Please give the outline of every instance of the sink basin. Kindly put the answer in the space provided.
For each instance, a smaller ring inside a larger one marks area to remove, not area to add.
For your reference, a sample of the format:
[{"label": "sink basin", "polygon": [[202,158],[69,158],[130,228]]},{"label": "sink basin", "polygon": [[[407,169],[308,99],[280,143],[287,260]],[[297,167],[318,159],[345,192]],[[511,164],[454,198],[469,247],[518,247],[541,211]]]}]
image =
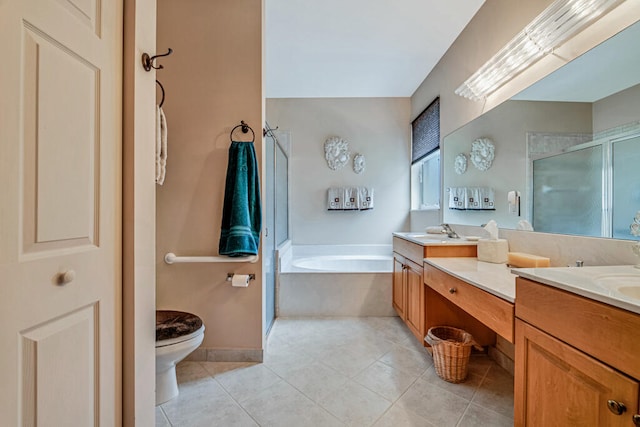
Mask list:
[{"label": "sink basin", "polygon": [[628,297],[640,300],[640,274],[638,275],[613,275],[596,277],[595,282],[601,286],[605,287]]},{"label": "sink basin", "polygon": [[617,291],[624,295],[634,299],[636,299],[640,300],[640,286],[623,286],[619,288],[618,287]]},{"label": "sink basin", "polygon": [[446,243],[447,241],[451,241],[451,239],[447,237],[447,235],[428,234],[420,233],[407,233],[406,236],[413,239],[423,242],[428,243]]}]

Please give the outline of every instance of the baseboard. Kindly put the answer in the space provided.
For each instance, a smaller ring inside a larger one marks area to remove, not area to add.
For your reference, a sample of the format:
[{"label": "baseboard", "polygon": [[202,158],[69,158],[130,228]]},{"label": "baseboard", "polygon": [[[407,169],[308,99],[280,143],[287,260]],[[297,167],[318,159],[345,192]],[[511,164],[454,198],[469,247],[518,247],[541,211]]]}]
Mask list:
[{"label": "baseboard", "polygon": [[489,346],[488,351],[488,356],[493,360],[501,367],[507,371],[512,375],[514,375],[514,361],[505,353],[501,351],[497,348],[493,346]]},{"label": "baseboard", "polygon": [[221,362],[256,362],[261,363],[263,360],[263,349],[228,349],[206,348],[200,347],[190,354],[185,360],[188,361],[198,361]]}]

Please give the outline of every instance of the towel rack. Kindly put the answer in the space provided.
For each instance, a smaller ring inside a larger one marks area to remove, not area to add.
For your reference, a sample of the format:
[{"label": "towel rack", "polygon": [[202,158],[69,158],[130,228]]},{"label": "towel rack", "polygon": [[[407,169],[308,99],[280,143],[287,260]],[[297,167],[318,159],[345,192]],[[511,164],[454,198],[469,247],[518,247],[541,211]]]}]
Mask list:
[{"label": "towel rack", "polygon": [[230,139],[233,143],[234,139],[233,138],[233,133],[237,128],[241,128],[242,133],[248,133],[250,130],[252,134],[252,140],[249,142],[254,142],[255,140],[255,133],[251,127],[242,120],[241,119],[241,124],[238,125],[233,128],[230,133]]},{"label": "towel rack", "polygon": [[177,256],[173,253],[167,253],[164,258],[164,259],[167,264],[182,263],[238,263],[242,262],[255,263],[259,260],[259,256],[255,255],[239,257],[206,256]]}]

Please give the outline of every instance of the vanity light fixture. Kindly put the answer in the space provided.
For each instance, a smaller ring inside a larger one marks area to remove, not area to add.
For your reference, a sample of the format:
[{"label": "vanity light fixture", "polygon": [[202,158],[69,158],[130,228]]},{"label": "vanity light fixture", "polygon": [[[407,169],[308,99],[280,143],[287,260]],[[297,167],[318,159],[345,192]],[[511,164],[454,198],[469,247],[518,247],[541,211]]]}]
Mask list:
[{"label": "vanity light fixture", "polygon": [[605,13],[625,0],[556,0],[539,15],[459,87],[455,90],[456,94],[475,101],[479,101],[485,98],[543,56],[552,52],[557,47],[600,17]]}]

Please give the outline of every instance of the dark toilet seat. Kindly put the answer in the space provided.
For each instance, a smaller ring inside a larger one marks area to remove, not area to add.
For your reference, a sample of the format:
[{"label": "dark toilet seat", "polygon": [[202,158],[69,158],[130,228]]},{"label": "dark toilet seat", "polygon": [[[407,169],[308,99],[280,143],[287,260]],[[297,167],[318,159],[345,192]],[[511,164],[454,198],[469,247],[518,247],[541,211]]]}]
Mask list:
[{"label": "dark toilet seat", "polygon": [[185,312],[169,310],[156,310],[156,347],[161,346],[169,345],[188,340],[202,333],[204,326],[202,320],[197,316],[193,314]]}]

